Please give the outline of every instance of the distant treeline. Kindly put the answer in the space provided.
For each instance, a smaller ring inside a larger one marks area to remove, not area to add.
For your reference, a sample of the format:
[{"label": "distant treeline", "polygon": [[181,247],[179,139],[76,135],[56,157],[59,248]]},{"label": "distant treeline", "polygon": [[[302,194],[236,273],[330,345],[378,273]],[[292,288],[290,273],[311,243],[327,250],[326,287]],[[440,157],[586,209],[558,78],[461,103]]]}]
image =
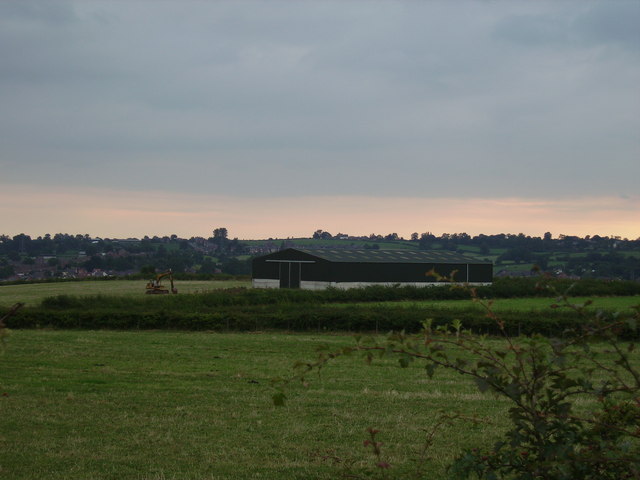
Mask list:
[{"label": "distant treeline", "polygon": [[334,235],[321,229],[313,233],[312,238],[325,240],[332,239],[357,240],[376,242],[408,241],[417,243],[421,249],[441,248],[446,249],[452,249],[458,246],[472,246],[480,248],[481,253],[488,253],[488,249],[506,249],[523,248],[530,251],[562,251],[595,249],[600,250],[609,250],[614,248],[635,249],[640,247],[640,238],[634,239],[623,238],[618,236],[601,236],[597,235],[581,237],[562,234],[554,238],[551,232],[547,232],[541,237],[529,236],[522,233],[516,234],[497,234],[489,235],[481,234],[473,236],[466,233],[447,233],[437,236],[429,232],[419,233],[413,232],[408,240],[395,233],[385,235],[373,233],[367,236],[359,236],[355,237],[340,233]]},{"label": "distant treeline", "polygon": [[[65,278],[51,278],[36,280],[23,280],[3,281],[2,285],[46,284],[50,283],[105,282],[124,280],[149,280],[156,276],[153,274],[141,273],[131,274],[132,275],[118,276],[92,277],[83,279]],[[245,281],[249,282],[251,279],[250,275],[235,275],[222,273],[210,274],[186,273],[173,273],[174,280],[185,281]]]},{"label": "distant treeline", "polygon": [[250,258],[274,249],[299,246],[296,241],[306,248],[402,248],[411,247],[422,250],[438,250],[459,251],[494,260],[497,265],[510,263],[535,264],[544,270],[557,269],[570,275],[632,279],[640,278],[640,240],[596,235],[584,237],[561,235],[554,238],[549,231],[540,237],[521,234],[469,235],[465,233],[447,233],[437,236],[429,232],[411,234],[409,239],[401,238],[397,233],[354,236],[341,233],[334,235],[321,229],[314,232],[311,239],[300,239],[244,241],[228,238],[227,228],[215,228],[209,238],[199,237],[181,238],[176,235],[123,239],[95,238],[88,235],[49,234],[35,238],[22,234],[14,236],[0,235],[0,279],[13,278],[19,273],[40,272],[50,277],[73,275],[72,269],[83,269],[89,272],[101,271],[119,275],[141,272],[149,273],[171,269],[175,272],[190,272],[208,275],[221,272],[232,275],[250,275]]},{"label": "distant treeline", "polygon": [[[60,234],[40,236],[33,238],[25,233],[11,237],[0,233],[0,254],[16,259],[26,256],[53,255],[64,255],[81,251],[89,257],[101,253],[108,253],[120,250],[134,254],[157,253],[163,245],[165,253],[192,249],[236,255],[248,251],[248,244],[239,240],[227,238],[227,229],[214,229],[214,236],[207,238],[201,237],[181,238],[176,235],[123,239],[93,238],[87,234],[81,235]],[[492,249],[521,249],[531,252],[559,251],[564,252],[576,252],[626,250],[640,250],[640,238],[634,239],[594,235],[585,237],[562,235],[554,238],[550,232],[545,233],[542,237],[530,236],[522,234],[469,235],[465,233],[447,233],[437,236],[429,232],[412,234],[410,239],[405,239],[394,233],[385,235],[375,234],[354,237],[343,234],[334,235],[318,229],[311,238],[324,240],[328,239],[363,242],[414,242],[419,249],[453,249],[463,246],[477,247],[480,254],[487,254]],[[282,247],[296,243],[295,239],[282,240]],[[273,244],[274,239],[264,241]]]},{"label": "distant treeline", "polygon": [[[226,229],[216,229],[213,236],[208,238],[198,237],[183,239],[175,235],[159,237],[145,237],[141,239],[123,239],[93,238],[88,235],[49,234],[35,238],[22,234],[14,236],[0,235],[0,279],[13,277],[18,270],[17,265],[29,265],[34,270],[46,270],[51,278],[59,277],[78,269],[84,269],[89,272],[98,271],[115,272],[119,275],[141,272],[149,273],[171,269],[175,272],[190,272],[210,275],[222,272],[231,275],[248,275],[250,271],[250,262],[237,256],[248,255],[248,246],[237,239],[226,238]],[[36,265],[36,258],[40,258],[44,261]]]}]

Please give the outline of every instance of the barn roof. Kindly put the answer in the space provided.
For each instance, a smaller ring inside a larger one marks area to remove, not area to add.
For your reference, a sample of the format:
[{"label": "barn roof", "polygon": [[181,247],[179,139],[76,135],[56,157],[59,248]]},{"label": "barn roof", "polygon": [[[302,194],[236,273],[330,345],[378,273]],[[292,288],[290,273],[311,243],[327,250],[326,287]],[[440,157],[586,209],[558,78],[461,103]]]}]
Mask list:
[{"label": "barn roof", "polygon": [[302,252],[331,262],[352,263],[464,263],[479,264],[490,263],[456,253],[447,251],[425,251],[403,250],[359,250],[337,249],[303,249],[295,248],[294,250]]}]

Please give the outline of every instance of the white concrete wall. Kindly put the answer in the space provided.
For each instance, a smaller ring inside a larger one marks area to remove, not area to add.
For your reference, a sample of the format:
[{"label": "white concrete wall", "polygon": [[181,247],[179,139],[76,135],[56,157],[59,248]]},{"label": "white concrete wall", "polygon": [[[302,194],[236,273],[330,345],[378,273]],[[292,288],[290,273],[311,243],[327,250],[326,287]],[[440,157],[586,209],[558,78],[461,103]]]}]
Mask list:
[{"label": "white concrete wall", "polygon": [[258,279],[254,278],[253,280],[252,278],[252,284],[253,288],[279,288],[280,286],[280,282],[279,280],[269,279]]},{"label": "white concrete wall", "polygon": [[[331,287],[343,289],[362,288],[369,286],[377,285],[390,287],[397,286],[429,287],[432,286],[444,286],[451,285],[453,282],[309,282],[314,284],[323,283],[325,286],[316,286],[312,289],[319,289]],[[490,283],[469,283],[468,285],[472,286],[491,285]],[[455,283],[462,285],[462,282]],[[302,285],[301,281],[301,288],[305,288]]]},{"label": "white concrete wall", "polygon": [[301,280],[300,285],[301,283],[300,287],[301,289],[310,290],[322,290],[328,288],[331,284],[330,282],[312,281],[307,281]]},{"label": "white concrete wall", "polygon": [[[413,286],[417,287],[436,286],[445,286],[453,284],[449,282],[360,282],[334,282],[308,281],[301,280],[300,289],[313,290],[322,290],[331,287],[343,289],[358,288],[362,288],[373,285],[392,286],[398,285],[401,286]],[[279,288],[280,283],[279,280],[267,279],[252,279],[253,288]],[[470,286],[482,286],[491,285],[491,283],[469,283]]]}]

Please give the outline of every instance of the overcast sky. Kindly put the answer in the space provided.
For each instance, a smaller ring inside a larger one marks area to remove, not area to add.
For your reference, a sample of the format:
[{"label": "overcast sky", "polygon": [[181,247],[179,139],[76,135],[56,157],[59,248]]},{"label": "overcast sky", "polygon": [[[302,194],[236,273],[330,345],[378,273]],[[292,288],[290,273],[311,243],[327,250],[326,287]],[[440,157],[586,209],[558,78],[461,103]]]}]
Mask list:
[{"label": "overcast sky", "polygon": [[640,1],[478,1],[474,2],[400,1],[87,1],[0,1],[0,234],[86,233],[104,236],[141,236],[147,234],[207,235],[221,225],[240,238],[308,236],[317,228],[354,234],[431,232],[597,234],[640,237]]}]

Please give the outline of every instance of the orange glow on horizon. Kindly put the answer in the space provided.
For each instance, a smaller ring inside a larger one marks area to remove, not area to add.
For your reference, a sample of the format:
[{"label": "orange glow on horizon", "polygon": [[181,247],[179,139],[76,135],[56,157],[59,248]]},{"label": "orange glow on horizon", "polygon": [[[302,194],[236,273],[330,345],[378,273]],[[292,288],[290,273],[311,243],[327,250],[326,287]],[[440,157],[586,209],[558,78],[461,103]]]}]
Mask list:
[{"label": "orange glow on horizon", "polygon": [[167,194],[163,192],[130,192],[48,189],[25,186],[3,187],[0,193],[0,234],[14,235],[24,233],[35,237],[49,233],[87,234],[108,238],[120,238],[175,234],[181,237],[211,236],[213,228],[226,227],[231,237],[250,239],[310,237],[317,228],[335,234],[361,235],[395,233],[408,239],[413,232],[486,234],[511,233],[541,236],[549,230],[556,238],[559,234],[583,236],[589,235],[616,236],[632,239],[640,238],[640,196],[628,198],[608,197],[592,197],[553,199],[509,198],[387,198],[354,196],[328,197],[269,198],[227,197],[212,195]]}]

